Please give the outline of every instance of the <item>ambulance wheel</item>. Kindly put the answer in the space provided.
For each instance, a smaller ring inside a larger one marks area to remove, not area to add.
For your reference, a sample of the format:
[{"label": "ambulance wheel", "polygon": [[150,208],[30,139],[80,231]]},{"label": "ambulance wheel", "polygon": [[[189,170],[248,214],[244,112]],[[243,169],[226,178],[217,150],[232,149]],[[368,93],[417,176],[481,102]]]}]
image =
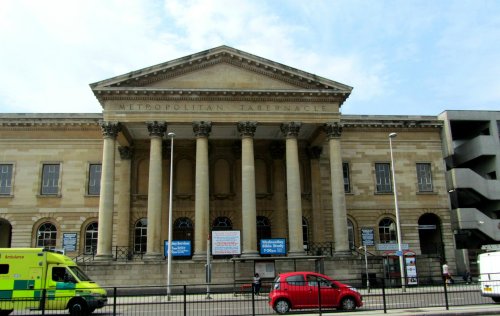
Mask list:
[{"label": "ambulance wheel", "polygon": [[13,309],[9,309],[11,310],[0,310],[0,316],[8,316],[11,312],[12,314]]},{"label": "ambulance wheel", "polygon": [[72,316],[85,316],[89,315],[89,311],[86,302],[81,299],[74,299],[76,300],[72,300],[69,304],[69,314]]},{"label": "ambulance wheel", "polygon": [[500,303],[500,297],[492,297],[492,300],[496,303]]}]

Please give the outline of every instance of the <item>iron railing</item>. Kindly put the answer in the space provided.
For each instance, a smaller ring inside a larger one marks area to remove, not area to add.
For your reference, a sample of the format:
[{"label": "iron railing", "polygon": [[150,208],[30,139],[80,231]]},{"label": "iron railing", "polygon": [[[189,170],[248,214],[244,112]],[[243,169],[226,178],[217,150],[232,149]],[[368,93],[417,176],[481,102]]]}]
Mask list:
[{"label": "iron railing", "polygon": [[[95,310],[93,314],[118,315],[174,315],[185,316],[189,315],[204,316],[233,315],[265,315],[276,314],[268,302],[268,293],[274,286],[270,280],[262,284],[261,295],[253,294],[251,283],[176,285],[171,286],[169,292],[166,286],[160,287],[116,287],[106,288],[108,295],[107,304],[103,307]],[[359,310],[377,310],[385,313],[389,310],[399,309],[426,308],[433,307],[445,310],[458,306],[490,304],[494,303],[490,298],[482,297],[480,291],[480,284],[476,282],[467,283],[458,281],[452,285],[447,285],[443,282],[437,285],[418,285],[402,287],[386,287],[387,280],[379,279],[376,287],[361,287],[356,290],[363,296],[363,305]],[[0,313],[5,316],[5,310],[14,309],[12,315],[48,314],[53,315],[67,314],[68,310],[49,310],[50,304],[67,304],[71,297],[66,297],[43,290],[22,290],[26,298],[17,297],[14,302],[12,298],[4,297],[0,298]],[[317,297],[311,297],[312,301],[319,303],[311,309],[297,310],[297,312],[318,313],[326,312],[335,308],[321,305],[327,291],[318,286]],[[362,285],[362,280],[340,280],[343,284]],[[89,312],[89,308],[84,304],[84,311]],[[303,284],[296,287],[307,286]]]}]

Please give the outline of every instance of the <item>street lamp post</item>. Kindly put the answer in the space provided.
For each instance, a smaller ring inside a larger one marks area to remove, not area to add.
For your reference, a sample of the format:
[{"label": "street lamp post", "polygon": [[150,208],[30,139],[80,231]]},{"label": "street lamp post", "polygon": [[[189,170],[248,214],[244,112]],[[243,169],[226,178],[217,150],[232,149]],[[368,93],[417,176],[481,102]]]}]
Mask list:
[{"label": "street lamp post", "polygon": [[168,226],[168,244],[167,267],[167,299],[170,300],[171,288],[171,278],[172,270],[171,272],[172,256],[172,237],[173,239],[172,232],[172,206],[173,184],[173,159],[174,141],[175,133],[171,132],[167,134],[171,139],[170,167],[170,174],[169,197],[169,203]]},{"label": "street lamp post", "polygon": [[365,268],[366,278],[366,284],[368,293],[370,293],[370,283],[369,279],[368,266],[367,251],[366,244],[362,244],[364,245],[358,248],[360,249],[364,249]]},{"label": "street lamp post", "polygon": [[393,154],[392,143],[392,139],[396,137],[397,133],[394,132],[389,134],[390,153],[391,161],[391,165],[393,185],[394,201],[395,207],[396,223],[397,235],[398,251],[400,270],[402,290],[405,291],[406,283],[405,273],[404,268],[404,256],[402,248],[402,244],[401,231],[399,211],[397,193],[397,189],[395,175],[395,168]]}]

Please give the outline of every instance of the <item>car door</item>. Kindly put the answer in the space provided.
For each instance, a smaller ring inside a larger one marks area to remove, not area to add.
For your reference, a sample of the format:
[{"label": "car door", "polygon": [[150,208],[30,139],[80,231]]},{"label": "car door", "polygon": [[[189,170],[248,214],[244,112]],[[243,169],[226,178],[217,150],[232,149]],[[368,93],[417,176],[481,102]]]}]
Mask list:
[{"label": "car door", "polygon": [[285,285],[284,290],[288,293],[288,297],[290,300],[293,308],[303,308],[308,306],[309,302],[309,297],[310,295],[309,288],[306,284],[303,274],[294,274],[287,277],[285,281]]},{"label": "car door", "polygon": [[321,307],[334,307],[338,306],[339,291],[336,285],[330,280],[318,275],[313,275],[311,274],[306,276],[310,294],[309,297],[310,299],[309,306],[318,308],[321,300]]}]

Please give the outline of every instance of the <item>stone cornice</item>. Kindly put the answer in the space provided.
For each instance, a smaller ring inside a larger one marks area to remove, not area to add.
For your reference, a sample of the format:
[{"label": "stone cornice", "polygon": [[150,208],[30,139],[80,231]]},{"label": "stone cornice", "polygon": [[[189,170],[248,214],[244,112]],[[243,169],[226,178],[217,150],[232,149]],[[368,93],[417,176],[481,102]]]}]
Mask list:
[{"label": "stone cornice", "polygon": [[106,88],[104,89],[96,89],[94,92],[99,101],[112,100],[144,100],[193,101],[245,101],[262,102],[266,101],[281,102],[325,102],[342,104],[347,97],[344,93],[328,90],[230,90],[209,89],[205,90],[192,89],[188,90],[170,89],[138,88],[133,88],[129,89],[123,88]]},{"label": "stone cornice", "polygon": [[342,116],[341,119],[342,126],[345,128],[443,128],[443,122],[436,117],[426,116],[351,116]]},{"label": "stone cornice", "polygon": [[0,114],[0,128],[9,128],[11,129],[22,128],[26,130],[26,128],[46,128],[57,127],[58,129],[63,128],[66,130],[78,128],[80,129],[87,130],[99,129],[99,120],[102,120],[102,114],[62,114],[58,113],[56,114]]}]

